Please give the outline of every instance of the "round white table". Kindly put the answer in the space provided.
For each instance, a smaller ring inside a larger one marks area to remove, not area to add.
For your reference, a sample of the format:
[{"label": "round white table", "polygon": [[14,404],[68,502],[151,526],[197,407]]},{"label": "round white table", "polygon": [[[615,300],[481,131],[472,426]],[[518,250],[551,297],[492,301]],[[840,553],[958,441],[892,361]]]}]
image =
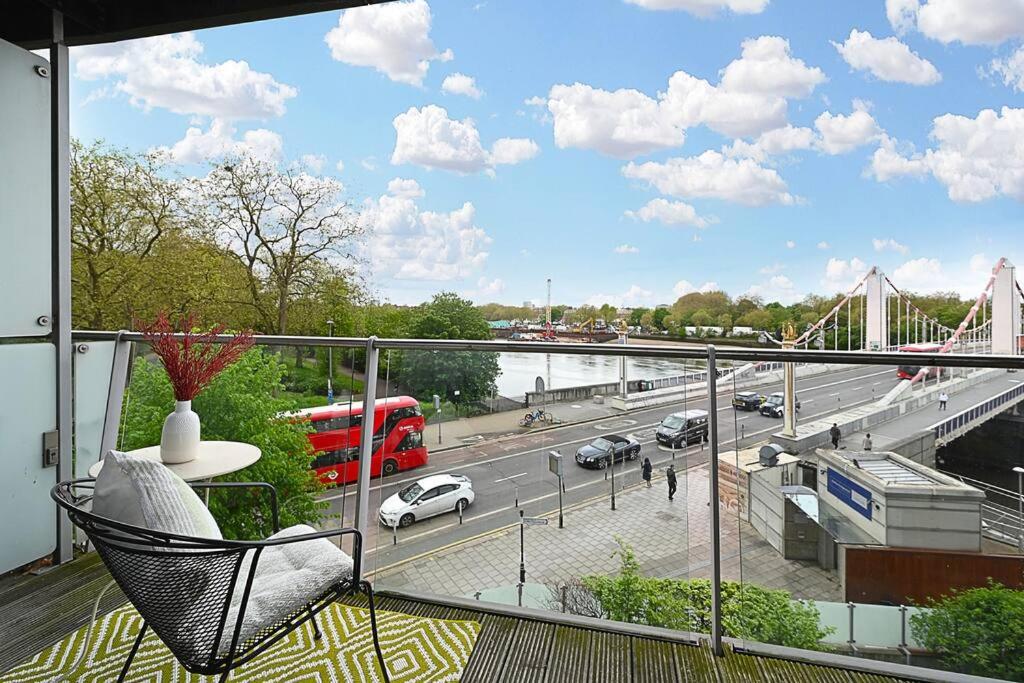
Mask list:
[{"label": "round white table", "polygon": [[[186,481],[200,481],[235,472],[255,463],[261,456],[261,449],[249,444],[227,441],[201,441],[197,458],[189,462],[177,464],[164,464],[172,471]],[[159,445],[130,451],[130,454],[161,462]],[[89,477],[96,477],[105,462],[101,460],[89,468]]]}]

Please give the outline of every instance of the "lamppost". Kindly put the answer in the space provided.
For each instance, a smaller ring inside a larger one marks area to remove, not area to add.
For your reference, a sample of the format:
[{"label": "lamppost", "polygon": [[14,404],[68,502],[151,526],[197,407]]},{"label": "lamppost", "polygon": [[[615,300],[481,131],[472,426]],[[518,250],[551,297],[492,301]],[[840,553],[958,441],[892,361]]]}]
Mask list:
[{"label": "lamppost", "polygon": [[[327,401],[329,405],[333,403],[334,392],[333,391],[333,346],[328,346],[328,368],[327,391]],[[334,320],[327,320],[328,332],[328,337],[333,337]]]},{"label": "lamppost", "polygon": [[1024,553],[1024,467],[1016,466],[1012,469],[1018,476],[1018,548],[1020,552]]}]

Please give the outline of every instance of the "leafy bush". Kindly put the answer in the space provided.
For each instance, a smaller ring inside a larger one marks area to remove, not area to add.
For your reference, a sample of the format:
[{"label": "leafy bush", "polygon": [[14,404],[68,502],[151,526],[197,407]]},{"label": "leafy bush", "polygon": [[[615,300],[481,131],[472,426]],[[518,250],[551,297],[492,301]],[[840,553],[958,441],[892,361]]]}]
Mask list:
[{"label": "leafy bush", "polygon": [[[618,539],[621,567],[617,576],[584,576],[579,584],[595,598],[606,617],[614,620],[705,633],[711,632],[711,583],[705,579],[686,580],[643,577],[633,549]],[[722,623],[724,635],[804,649],[821,649],[819,641],[832,631],[819,626],[819,612],[813,604],[793,601],[787,591],[766,589],[758,586],[729,581],[722,581]],[[573,604],[589,604],[580,596],[573,596]]]},{"label": "leafy bush", "polygon": [[1024,682],[1024,591],[1015,590],[993,583],[987,587],[956,591],[938,600],[929,601],[930,612],[920,612],[911,616],[911,628],[915,638],[927,648],[939,654],[945,665],[963,673]]},{"label": "leafy bush", "polygon": [[[292,401],[273,397],[275,390],[280,388],[285,367],[278,355],[253,349],[217,377],[193,402],[193,409],[200,415],[203,440],[228,440],[249,443],[262,449],[262,458],[250,467],[218,479],[226,481],[265,481],[277,487],[283,527],[301,523],[316,524],[326,504],[318,502],[315,495],[322,487],[310,469],[311,451],[306,435],[307,425],[279,419],[280,413],[295,408]],[[140,357],[134,364],[130,390],[125,404],[122,448],[127,450],[159,444],[164,419],[173,408],[173,396],[167,376],[163,369]],[[263,538],[273,532],[266,495],[260,492],[221,491],[211,493],[210,507],[226,538],[243,539]]]}]

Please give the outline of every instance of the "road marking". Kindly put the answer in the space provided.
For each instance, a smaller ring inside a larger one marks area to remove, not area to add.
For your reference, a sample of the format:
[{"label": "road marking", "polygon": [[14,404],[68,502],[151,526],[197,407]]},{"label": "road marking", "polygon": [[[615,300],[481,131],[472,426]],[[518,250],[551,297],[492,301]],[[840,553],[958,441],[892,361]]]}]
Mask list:
[{"label": "road marking", "polygon": [[833,397],[840,396],[841,394],[841,392],[835,392],[837,393],[832,393],[828,394],[829,397]]},{"label": "road marking", "polygon": [[522,476],[526,476],[528,473],[524,472],[518,474],[505,477],[494,481],[494,483],[499,483],[517,478]]},{"label": "road marking", "polygon": [[857,386],[859,387],[854,387],[850,390],[853,391],[858,391],[864,388],[862,387],[864,386]]}]

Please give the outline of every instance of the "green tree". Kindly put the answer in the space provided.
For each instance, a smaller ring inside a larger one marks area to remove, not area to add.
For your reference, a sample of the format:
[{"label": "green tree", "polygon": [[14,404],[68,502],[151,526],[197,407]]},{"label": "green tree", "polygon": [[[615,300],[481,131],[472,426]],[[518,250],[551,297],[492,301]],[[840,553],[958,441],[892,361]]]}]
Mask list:
[{"label": "green tree", "polygon": [[632,309],[628,319],[628,324],[631,326],[635,326],[642,325],[642,319],[644,315],[649,313],[650,309],[643,307],[639,307]]},{"label": "green tree", "polygon": [[704,309],[699,309],[690,316],[690,321],[692,325],[701,328],[706,327],[712,323],[714,319],[711,313]]},{"label": "green tree", "polygon": [[[663,320],[673,313],[670,308],[656,308],[653,313],[653,319],[654,327],[658,329],[665,329]],[[677,315],[676,319],[681,320]]]},{"label": "green tree", "polygon": [[963,673],[1024,682],[1024,591],[1009,589],[993,582],[987,587],[955,591],[951,595],[927,602],[930,611],[923,611],[911,616],[911,630],[917,640],[928,649],[938,653],[945,665]]},{"label": "green tree", "polygon": [[723,328],[723,332],[727,333],[731,331],[733,327],[733,319],[731,315],[727,313],[723,313],[717,317],[717,325]]},{"label": "green tree", "polygon": [[[493,392],[495,380],[500,372],[497,354],[488,352],[451,352],[415,351],[402,353],[395,375],[400,383],[421,399],[429,398],[433,394],[458,402],[470,402],[487,397]],[[406,332],[410,338],[485,340],[493,337],[487,322],[471,302],[451,292],[445,292],[434,296],[433,300],[412,310]]]},{"label": "green tree", "polygon": [[[643,577],[633,549],[617,537],[620,570],[616,576],[595,575],[583,577],[577,585],[593,596],[606,618],[626,622],[706,633],[711,632],[711,582],[704,579],[684,580]],[[795,602],[786,591],[766,589],[758,586],[729,581],[722,581],[722,624],[725,635],[804,649],[821,649],[820,641],[832,631],[819,626],[819,611],[811,602]],[[574,596],[568,604],[588,605],[586,597]]]},{"label": "green tree", "polygon": [[641,316],[639,320],[639,324],[644,332],[650,332],[654,330],[655,324],[654,312],[650,310],[646,310]]},{"label": "green tree", "polygon": [[[310,469],[312,451],[306,436],[307,424],[282,418],[282,414],[295,407],[291,401],[275,398],[285,367],[278,355],[254,349],[224,371],[198,396],[192,405],[202,421],[202,437],[207,440],[229,440],[249,443],[262,449],[262,458],[250,467],[218,479],[228,481],[264,481],[276,486],[280,505],[282,526],[317,523],[326,504],[318,502],[316,495],[323,487]],[[174,406],[173,394],[165,370],[141,357],[133,365],[129,399],[124,405],[122,447],[127,450],[159,444],[163,420]],[[245,539],[263,538],[273,532],[267,499],[262,493],[232,491],[211,493],[210,507],[226,538]]]}]

